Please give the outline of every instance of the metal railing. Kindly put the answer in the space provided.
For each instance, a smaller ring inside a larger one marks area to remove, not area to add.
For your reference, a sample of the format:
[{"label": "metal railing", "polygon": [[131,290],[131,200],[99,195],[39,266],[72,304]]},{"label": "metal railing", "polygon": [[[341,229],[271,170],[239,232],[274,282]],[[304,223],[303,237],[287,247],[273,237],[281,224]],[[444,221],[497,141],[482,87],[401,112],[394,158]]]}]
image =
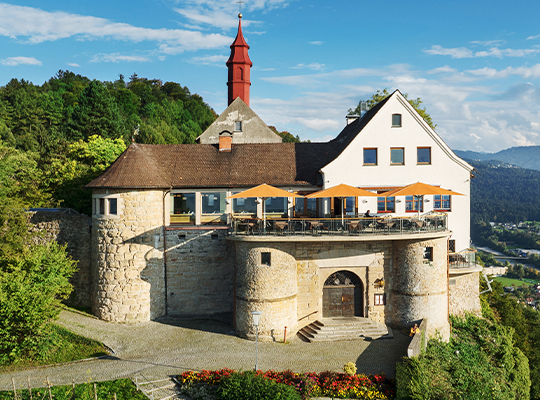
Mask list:
[{"label": "metal railing", "polygon": [[411,217],[385,217],[331,218],[280,218],[266,219],[234,217],[231,222],[231,235],[280,235],[284,236],[305,235],[324,236],[348,235],[352,236],[369,235],[400,234],[435,232],[442,232],[447,230],[447,214],[433,214]]},{"label": "metal railing", "polygon": [[448,253],[449,263],[449,268],[453,269],[460,268],[472,268],[476,266],[476,249],[468,249],[458,252]]}]

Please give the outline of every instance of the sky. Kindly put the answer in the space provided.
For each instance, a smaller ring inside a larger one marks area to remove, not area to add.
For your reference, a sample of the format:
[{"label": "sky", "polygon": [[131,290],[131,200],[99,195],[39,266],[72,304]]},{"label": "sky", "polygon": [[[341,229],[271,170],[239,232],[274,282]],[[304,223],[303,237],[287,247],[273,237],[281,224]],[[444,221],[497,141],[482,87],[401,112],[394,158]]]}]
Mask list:
[{"label": "sky", "polygon": [[420,97],[437,127],[436,131],[452,149],[494,152],[514,146],[540,145],[540,2],[515,0],[511,2],[495,0],[440,1],[290,0],[218,0],[102,0],[85,1],[61,0],[21,0],[6,2],[0,2],[0,87],[15,77],[41,85],[61,70],[69,70],[92,79],[115,81],[121,73],[127,79],[135,73],[140,77],[177,82],[198,94],[219,114],[227,107],[227,71],[225,63],[230,53],[229,47],[237,33],[239,6],[243,14],[242,25],[252,63],[250,107],[268,124],[306,140],[326,141],[336,136],[345,125],[346,112],[381,89],[398,90],[412,98]]}]

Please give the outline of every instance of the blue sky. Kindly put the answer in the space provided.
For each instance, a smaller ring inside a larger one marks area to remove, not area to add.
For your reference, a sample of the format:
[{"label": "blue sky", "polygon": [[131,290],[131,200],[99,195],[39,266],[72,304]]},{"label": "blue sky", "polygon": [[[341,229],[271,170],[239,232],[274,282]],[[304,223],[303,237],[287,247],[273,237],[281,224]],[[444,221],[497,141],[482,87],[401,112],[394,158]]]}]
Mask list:
[{"label": "blue sky", "polygon": [[[323,1],[317,0],[247,0],[242,6],[244,35],[251,48],[251,108],[268,124],[306,139],[324,141],[336,136],[343,127],[347,110],[380,89],[398,89],[412,97],[420,97],[437,126],[437,131],[451,148],[492,152],[514,146],[540,145],[540,2],[534,1],[376,1],[352,0]],[[96,0],[90,1],[44,0],[19,0],[0,4],[0,85],[6,85],[12,78],[25,79],[41,85],[61,69],[104,81],[114,81],[121,73],[127,78],[132,75],[178,82],[201,96],[219,114],[227,107],[227,73],[225,65],[238,25],[236,0]]]}]

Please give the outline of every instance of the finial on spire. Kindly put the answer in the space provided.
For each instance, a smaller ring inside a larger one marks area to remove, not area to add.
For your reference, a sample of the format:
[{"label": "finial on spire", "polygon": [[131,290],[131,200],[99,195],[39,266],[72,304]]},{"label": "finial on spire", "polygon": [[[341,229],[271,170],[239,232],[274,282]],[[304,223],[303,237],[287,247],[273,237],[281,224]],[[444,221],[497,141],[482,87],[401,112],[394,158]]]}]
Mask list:
[{"label": "finial on spire", "polygon": [[242,3],[245,3],[245,1],[240,0],[235,3],[239,4],[239,11],[238,18],[242,19],[240,18],[242,18],[241,9]]}]

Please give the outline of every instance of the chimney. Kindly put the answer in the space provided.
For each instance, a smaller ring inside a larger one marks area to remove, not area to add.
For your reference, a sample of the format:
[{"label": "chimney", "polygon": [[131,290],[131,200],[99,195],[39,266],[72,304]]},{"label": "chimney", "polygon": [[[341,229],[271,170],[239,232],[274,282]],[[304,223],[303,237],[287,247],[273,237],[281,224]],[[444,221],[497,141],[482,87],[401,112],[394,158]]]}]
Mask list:
[{"label": "chimney", "polygon": [[232,136],[228,135],[220,135],[219,138],[219,151],[222,152],[231,152],[232,150]]}]

